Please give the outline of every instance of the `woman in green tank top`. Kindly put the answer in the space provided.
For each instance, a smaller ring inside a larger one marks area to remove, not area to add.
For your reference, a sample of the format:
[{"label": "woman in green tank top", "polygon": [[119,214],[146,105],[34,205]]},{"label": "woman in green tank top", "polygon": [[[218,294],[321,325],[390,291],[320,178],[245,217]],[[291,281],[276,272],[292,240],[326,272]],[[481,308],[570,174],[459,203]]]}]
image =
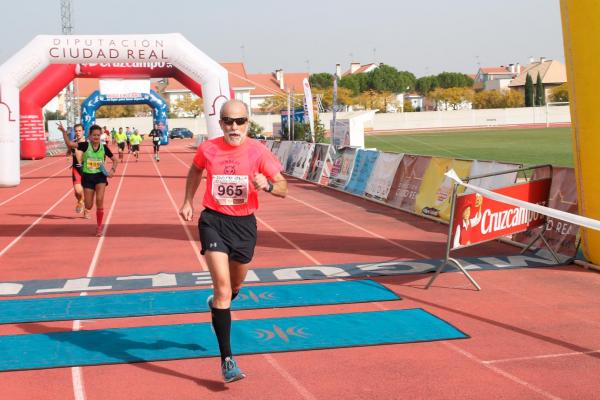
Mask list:
[{"label": "woman in green tank top", "polygon": [[[96,207],[96,216],[97,222],[96,233],[97,237],[102,235],[102,223],[104,215],[104,209],[103,205],[105,189],[108,184],[107,178],[111,178],[115,174],[118,161],[106,144],[102,144],[100,139],[102,132],[102,128],[97,125],[91,125],[89,132],[89,142],[79,143],[76,154],[82,169],[82,184],[84,192],[84,200],[85,204],[84,217],[89,218],[95,199]],[[112,167],[109,171],[105,166],[105,160],[108,156],[112,162]]]}]

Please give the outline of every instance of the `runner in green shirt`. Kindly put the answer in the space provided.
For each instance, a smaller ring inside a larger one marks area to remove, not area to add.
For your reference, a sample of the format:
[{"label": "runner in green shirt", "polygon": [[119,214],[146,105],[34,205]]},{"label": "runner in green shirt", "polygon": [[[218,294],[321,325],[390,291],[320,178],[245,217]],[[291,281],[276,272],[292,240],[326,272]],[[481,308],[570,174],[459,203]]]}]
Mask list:
[{"label": "runner in green shirt", "polygon": [[137,131],[134,131],[130,137],[131,148],[134,156],[136,158],[136,162],[138,161],[139,155],[139,146],[142,141],[142,138]]}]

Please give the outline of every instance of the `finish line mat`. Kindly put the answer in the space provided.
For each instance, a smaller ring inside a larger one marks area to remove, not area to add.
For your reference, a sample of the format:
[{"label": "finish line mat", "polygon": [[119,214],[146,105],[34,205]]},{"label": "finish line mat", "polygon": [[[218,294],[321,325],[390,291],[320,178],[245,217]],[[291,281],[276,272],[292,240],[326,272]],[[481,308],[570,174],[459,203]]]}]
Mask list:
[{"label": "finish line mat", "polygon": [[[11,281],[0,282],[0,296],[24,296],[89,292],[158,289],[181,287],[209,286],[212,282],[209,271],[200,272],[159,272],[148,275],[130,275],[95,277],[77,277],[58,279]],[[348,278],[360,279],[385,276],[432,273],[441,264],[442,260],[425,259],[421,260],[406,260],[358,263],[260,268],[248,270],[245,283],[267,284],[275,282]],[[489,270],[501,270],[515,268],[551,267],[562,264],[531,253],[513,255],[460,258],[461,263],[470,271]],[[458,271],[454,267],[448,266],[444,272]],[[172,270],[172,266],[165,266],[165,269]]]},{"label": "finish line mat", "polygon": [[[172,325],[85,331],[0,336],[0,371],[4,371],[136,362],[209,357],[219,355],[218,345],[210,323]],[[232,321],[232,346],[235,354],[250,354],[375,345],[467,338],[468,336],[441,319],[421,309],[413,309],[263,319]]]},{"label": "finish line mat", "polygon": [[[38,299],[8,300],[0,301],[0,323],[14,323],[107,318],[202,312],[207,312],[206,298],[212,293],[212,289],[152,292],[87,296],[74,296]],[[287,307],[399,300],[398,296],[384,286],[372,280],[361,280],[302,284],[251,286],[242,288],[239,295],[232,303],[232,310]]]}]

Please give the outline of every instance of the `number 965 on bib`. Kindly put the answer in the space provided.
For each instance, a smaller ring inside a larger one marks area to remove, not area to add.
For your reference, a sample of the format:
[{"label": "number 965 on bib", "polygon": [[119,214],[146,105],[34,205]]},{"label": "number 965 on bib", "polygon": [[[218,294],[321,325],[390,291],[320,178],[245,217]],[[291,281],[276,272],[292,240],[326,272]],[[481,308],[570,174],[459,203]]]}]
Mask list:
[{"label": "number 965 on bib", "polygon": [[214,199],[221,205],[235,205],[247,203],[248,197],[248,175],[213,175],[212,186],[212,190],[211,192]]}]

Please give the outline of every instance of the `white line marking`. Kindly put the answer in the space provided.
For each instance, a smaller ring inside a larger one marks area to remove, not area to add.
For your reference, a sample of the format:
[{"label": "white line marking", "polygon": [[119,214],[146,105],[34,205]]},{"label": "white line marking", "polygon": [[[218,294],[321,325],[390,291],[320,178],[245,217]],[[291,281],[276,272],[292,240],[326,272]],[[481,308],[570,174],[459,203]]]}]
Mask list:
[{"label": "white line marking", "polygon": [[8,199],[0,203],[0,206],[4,206],[3,205],[24,194],[36,187],[47,181],[60,173],[67,167],[60,168],[57,172],[41,181],[35,184],[21,192],[16,194]]},{"label": "white line marking", "polygon": [[49,166],[54,164],[61,160],[60,159],[60,158],[57,159],[47,164],[43,165],[31,170],[21,174],[21,177],[26,176],[40,169],[49,167]]},{"label": "white line marking", "polygon": [[519,361],[523,361],[544,359],[565,357],[574,356],[578,356],[592,354],[600,353],[600,350],[592,350],[594,351],[576,352],[562,353],[550,354],[534,356],[518,357],[514,358],[502,359],[482,361],[485,364],[491,364],[508,362]]},{"label": "white line marking", "polygon": [[152,162],[162,183],[164,188],[175,211],[178,219],[180,223],[184,229],[189,242],[193,249],[194,253],[201,265],[202,271],[208,271],[208,267],[206,262],[204,258],[201,254],[196,242],[191,233],[188,225],[182,218],[179,214],[179,209],[176,204],[166,183],[158,167],[156,162]]},{"label": "white line marking", "polygon": [[11,248],[24,236],[36,225],[51,211],[60,203],[70,194],[72,193],[72,189],[69,189],[65,194],[61,196],[58,200],[30,225],[17,237],[3,249],[0,253],[0,258]]},{"label": "white line marking", "polygon": [[517,377],[493,365],[487,364],[472,354],[449,342],[441,341],[440,344],[444,345],[477,363],[508,379],[513,382],[523,386],[535,392],[548,399],[555,400],[562,400],[561,398],[554,395],[541,389],[536,386]]},{"label": "white line marking", "polygon": [[426,255],[415,250],[411,249],[392,240],[378,234],[362,227],[342,218],[328,212],[295,197],[288,194],[286,197],[289,198],[306,206],[322,213],[341,222],[345,223],[374,237],[378,238],[387,242],[394,246],[402,249],[412,253],[422,258],[426,259],[431,257]]},{"label": "white line marking", "polygon": [[[86,276],[87,278],[91,278],[94,274],[98,259],[104,242],[106,231],[111,219],[120,192],[127,168],[129,159],[131,157],[128,156],[117,188],[111,206],[110,210],[103,227],[102,234],[98,242]],[[83,370],[79,367],[71,367],[72,377],[72,381],[75,400],[85,400],[86,398],[83,377]],[[78,331],[81,327],[81,320],[74,320],[72,331]],[[82,292],[79,296],[86,296],[88,292]]]},{"label": "white line marking", "polygon": [[321,263],[313,257],[290,240],[277,231],[263,220],[262,219],[257,217],[257,219],[260,223],[264,225],[270,230],[273,232],[283,240],[294,248],[314,263],[318,265],[321,265]]}]

